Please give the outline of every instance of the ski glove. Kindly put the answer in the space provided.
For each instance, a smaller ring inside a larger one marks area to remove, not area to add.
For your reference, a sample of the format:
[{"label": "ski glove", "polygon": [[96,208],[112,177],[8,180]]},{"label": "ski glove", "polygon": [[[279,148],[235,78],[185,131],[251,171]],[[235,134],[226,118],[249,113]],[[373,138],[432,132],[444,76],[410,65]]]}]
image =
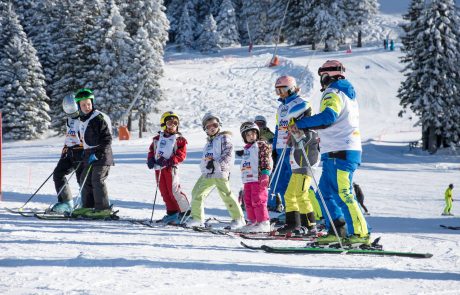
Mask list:
[{"label": "ski glove", "polygon": [[166,167],[173,166],[173,162],[172,159],[167,159],[163,157],[160,157],[160,158],[156,160],[156,163],[162,167]]},{"label": "ski glove", "polygon": [[148,158],[147,165],[149,169],[153,169],[155,164],[155,158],[153,157],[149,159]]},{"label": "ski glove", "polygon": [[94,153],[91,153],[88,159],[88,164],[91,164],[98,160],[98,159]]},{"label": "ski glove", "polygon": [[235,151],[236,156],[242,157],[244,154],[244,150],[239,150]]},{"label": "ski glove", "polygon": [[207,169],[209,174],[213,174],[215,170],[214,163],[214,159],[212,159],[207,163],[206,168]]}]

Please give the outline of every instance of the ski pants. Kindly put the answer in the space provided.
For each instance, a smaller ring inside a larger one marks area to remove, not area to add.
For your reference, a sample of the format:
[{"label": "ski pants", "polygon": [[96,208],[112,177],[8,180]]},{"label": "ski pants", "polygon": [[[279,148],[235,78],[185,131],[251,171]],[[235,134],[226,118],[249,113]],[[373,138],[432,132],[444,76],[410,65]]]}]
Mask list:
[{"label": "ski pants", "polygon": [[290,162],[289,158],[290,152],[290,148],[287,148],[283,159],[280,159],[283,149],[277,149],[277,164],[282,166],[276,169],[276,173],[272,174],[271,187],[270,185],[268,202],[267,204],[268,208],[276,208],[276,196],[279,192],[284,206],[285,204],[285,193],[292,174]]},{"label": "ski pants", "polygon": [[[345,220],[347,225],[348,235],[354,235],[365,236],[369,233],[367,223],[352,192],[352,180],[354,172],[359,164],[336,158],[329,158],[324,160],[323,161],[323,169],[319,184],[319,188],[322,193],[328,210],[331,215],[333,221],[343,217]],[[330,228],[330,221],[325,217],[327,227]],[[324,211],[322,216],[327,216]]]},{"label": "ski pants", "polygon": [[268,193],[267,188],[269,180],[268,176],[267,175],[263,176],[256,182],[250,182],[244,184],[244,199],[247,216],[247,219],[252,223],[261,222],[269,220],[267,205]]},{"label": "ski pants", "polygon": [[216,188],[228,211],[232,219],[235,220],[239,219],[243,217],[243,213],[241,207],[238,202],[238,200],[231,191],[230,186],[229,180],[222,178],[208,178],[202,175],[198,180],[193,189],[192,192],[191,215],[194,220],[199,220],[204,221],[204,202],[214,188]]},{"label": "ski pants", "polygon": [[285,193],[285,201],[286,205],[285,209],[286,213],[295,211],[301,214],[305,214],[313,212],[313,207],[308,196],[308,189],[310,186],[311,180],[311,176],[296,173],[292,173],[287,189]]},{"label": "ski pants", "polygon": [[181,212],[185,212],[189,207],[189,202],[186,195],[181,189],[179,182],[179,177],[178,172],[176,167],[166,167],[160,170],[155,170],[156,177],[156,181],[160,180],[159,189],[163,199],[166,206],[167,213],[170,214]]},{"label": "ski pants", "polygon": [[321,220],[323,217],[321,207],[319,203],[315,192],[313,188],[310,186],[308,194],[308,198],[309,198],[311,203],[312,203],[314,214],[315,212],[315,219],[317,220]]},{"label": "ski pants", "polygon": [[445,201],[446,205],[444,210],[444,214],[450,214],[450,212],[452,208],[452,198],[448,197],[445,197]]},{"label": "ski pants", "polygon": [[53,180],[55,185],[56,193],[57,193],[62,189],[61,195],[58,195],[58,202],[67,202],[73,199],[70,189],[65,176],[71,173],[75,170],[76,178],[79,185],[81,185],[80,179],[83,169],[83,164],[78,164],[82,162],[75,161],[72,157],[61,157],[56,166],[53,173]]},{"label": "ski pants", "polygon": [[[81,193],[82,203],[82,208],[94,208],[100,210],[109,209],[110,205],[106,186],[105,181],[109,174],[110,166],[98,166],[86,165],[81,176],[80,180],[83,186]],[[87,175],[86,182],[83,181]]]}]

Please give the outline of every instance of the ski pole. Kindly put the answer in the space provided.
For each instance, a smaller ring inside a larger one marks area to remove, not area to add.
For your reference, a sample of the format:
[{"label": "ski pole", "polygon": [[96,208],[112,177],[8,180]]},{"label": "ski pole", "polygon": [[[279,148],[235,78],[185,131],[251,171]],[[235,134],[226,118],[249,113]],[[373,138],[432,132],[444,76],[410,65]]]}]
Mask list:
[{"label": "ski pole", "polygon": [[84,179],[80,188],[77,196],[75,201],[74,210],[77,209],[78,205],[79,200],[80,202],[82,190],[84,187],[91,170],[93,166],[94,165],[90,164],[87,171]]},{"label": "ski pole", "polygon": [[162,167],[159,171],[159,175],[158,177],[156,189],[154,198],[154,202],[153,203],[151,216],[150,223],[153,223],[153,218],[155,206],[158,192],[159,188],[159,186],[161,178],[161,173],[163,168]]},{"label": "ski pole", "polygon": [[[305,158],[305,161],[312,175],[312,179],[313,179],[319,193],[320,198],[325,210],[327,216],[330,222],[334,232],[339,242],[340,248],[343,249],[343,245],[341,239],[335,226],[329,211],[327,207],[323,196],[318,184],[311,165],[309,161],[304,146],[302,149],[303,154]],[[311,141],[312,137],[310,137],[310,138],[306,143],[305,145],[309,143]]]},{"label": "ski pole", "polygon": [[[290,139],[290,134],[289,132],[284,148],[283,146],[283,150],[280,156],[280,158],[277,162],[277,166],[273,175],[276,175],[276,177],[275,184],[271,193],[271,197],[273,198],[276,194],[275,193],[278,183],[281,172],[281,167],[284,162],[284,159],[286,155],[287,150],[288,142]],[[273,181],[273,178],[272,178],[269,184],[270,188]],[[276,169],[278,173],[277,176],[276,174]]]},{"label": "ski pole", "polygon": [[61,188],[57,194],[57,197],[59,197],[59,196],[62,192],[68,183],[68,182],[79,168],[82,162],[79,162],[79,163],[76,168],[70,175],[68,179],[66,179],[65,183]]},{"label": "ski pole", "polygon": [[38,192],[51,177],[52,175],[53,177],[54,172],[54,170],[48,177],[40,186],[29,198],[18,210],[21,211],[24,207]]}]

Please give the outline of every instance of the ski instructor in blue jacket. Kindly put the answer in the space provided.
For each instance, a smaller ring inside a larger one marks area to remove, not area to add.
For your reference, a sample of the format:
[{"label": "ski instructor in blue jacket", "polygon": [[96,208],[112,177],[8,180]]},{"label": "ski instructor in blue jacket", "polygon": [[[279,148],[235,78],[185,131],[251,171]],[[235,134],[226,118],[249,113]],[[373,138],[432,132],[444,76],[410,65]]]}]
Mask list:
[{"label": "ski instructor in blue jacket", "polygon": [[[321,158],[323,168],[319,186],[324,198],[328,210],[339,235],[345,244],[370,244],[370,237],[366,221],[352,193],[353,173],[361,162],[362,147],[359,126],[359,113],[355,90],[349,81],[344,76],[345,68],[338,60],[328,60],[318,69],[323,93],[321,98],[320,113],[295,121],[296,126],[300,129],[319,129]],[[337,242],[337,238],[330,226],[328,218],[324,218],[328,224],[329,231],[326,236],[318,238],[318,243],[325,244]],[[294,124],[291,120],[290,124]]]}]

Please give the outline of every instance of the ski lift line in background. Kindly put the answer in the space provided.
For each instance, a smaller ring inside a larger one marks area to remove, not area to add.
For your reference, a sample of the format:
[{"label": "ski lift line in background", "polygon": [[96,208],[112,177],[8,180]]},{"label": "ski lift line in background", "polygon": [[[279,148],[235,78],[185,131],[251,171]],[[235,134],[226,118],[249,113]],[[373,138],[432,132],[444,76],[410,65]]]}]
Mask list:
[{"label": "ski lift line in background", "polygon": [[127,110],[121,118],[120,121],[120,125],[118,129],[118,134],[119,140],[129,140],[130,138],[130,133],[127,127],[128,126],[124,124],[125,120],[128,116],[131,110],[140,97],[145,85],[145,81],[144,80],[140,87],[133,100]]},{"label": "ski lift line in background", "polygon": [[279,28],[276,42],[274,51],[273,56],[271,60],[269,65],[270,67],[275,66],[276,66],[279,64],[279,60],[277,56],[276,57],[278,46],[278,44],[280,40],[280,36],[282,27],[284,24],[284,22],[287,12],[290,2],[290,0],[288,0],[284,13],[281,23]]}]

